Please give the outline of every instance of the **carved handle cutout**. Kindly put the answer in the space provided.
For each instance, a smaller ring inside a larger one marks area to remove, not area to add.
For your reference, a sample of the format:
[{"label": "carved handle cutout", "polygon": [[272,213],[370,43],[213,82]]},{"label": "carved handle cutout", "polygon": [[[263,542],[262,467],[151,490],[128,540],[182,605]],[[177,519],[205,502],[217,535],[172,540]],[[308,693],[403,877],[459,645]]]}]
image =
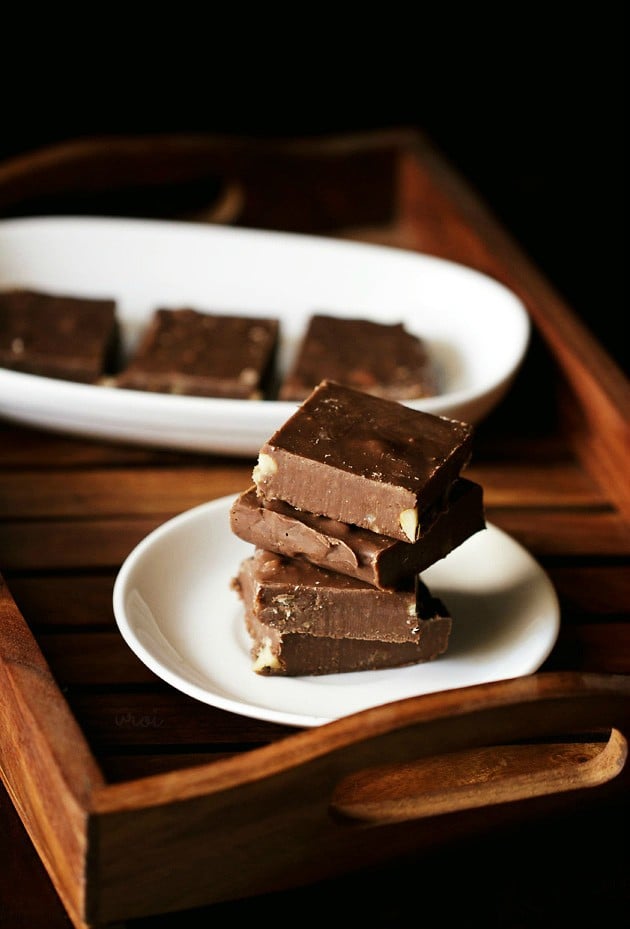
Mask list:
[{"label": "carved handle cutout", "polygon": [[452,812],[600,785],[616,777],[623,770],[628,754],[627,741],[618,730],[612,728],[608,742],[560,743],[488,747],[445,754],[406,763],[367,769],[348,775],[334,789],[329,812],[336,818],[376,824],[400,822]]}]

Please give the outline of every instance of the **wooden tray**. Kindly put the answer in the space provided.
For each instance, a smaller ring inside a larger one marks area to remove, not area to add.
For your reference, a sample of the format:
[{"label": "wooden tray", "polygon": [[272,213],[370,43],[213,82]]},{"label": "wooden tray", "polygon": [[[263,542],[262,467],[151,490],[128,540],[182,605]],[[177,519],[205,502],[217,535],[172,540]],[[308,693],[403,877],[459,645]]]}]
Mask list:
[{"label": "wooden tray", "polygon": [[0,423],[0,570],[0,764],[3,782],[74,927],[99,926],[199,908],[298,888],[412,854],[421,856],[469,836],[537,820],[544,824],[578,809],[620,815],[628,785],[627,744],[630,728],[630,639],[628,635],[630,498],[627,476],[630,388],[622,372],[475,196],[420,133],[404,130],[328,139],[260,143],[202,136],[80,141],[0,165],[0,210],[5,216],[28,212],[96,212],[101,195],[127,215],[158,215],[311,232],[416,249],[469,264],[505,282],[524,299],[535,327],[529,355],[510,395],[479,429],[471,477],[484,485],[488,517],[529,549],[546,567],[561,597],[562,627],[556,648],[537,675],[392,703],[316,729],[297,731],[204,707],[161,684],[125,647],[114,627],[110,593],[118,566],[142,537],[173,514],[248,485],[252,462],[105,445]]}]

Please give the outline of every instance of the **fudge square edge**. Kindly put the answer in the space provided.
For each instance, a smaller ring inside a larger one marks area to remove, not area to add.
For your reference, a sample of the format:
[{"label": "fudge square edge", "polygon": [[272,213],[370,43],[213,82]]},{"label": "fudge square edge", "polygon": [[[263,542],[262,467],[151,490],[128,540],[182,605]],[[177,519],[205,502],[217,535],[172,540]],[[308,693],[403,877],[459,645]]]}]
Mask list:
[{"label": "fudge square edge", "polygon": [[364,581],[381,590],[394,589],[409,575],[419,574],[444,557],[474,534],[486,528],[482,486],[463,478],[458,478],[451,489],[448,508],[434,515],[429,511],[422,520],[422,533],[415,543],[408,542],[375,533],[357,526],[314,515],[303,510],[299,511],[280,500],[263,501],[257,494],[254,484],[237,497],[230,509],[230,526],[234,534],[258,547],[287,557],[304,559],[327,570],[345,574]]},{"label": "fudge square edge", "polygon": [[258,494],[264,500],[280,499],[294,507],[408,542],[414,542],[422,532],[422,513],[434,507],[446,509],[451,486],[471,459],[474,427],[470,424],[414,409],[399,402],[371,395],[325,379],[318,385],[285,423],[262,445],[252,477]]},{"label": "fudge square edge", "polygon": [[420,578],[409,578],[407,587],[395,593],[377,590],[364,582],[257,548],[253,556],[243,559],[231,585],[243,602],[254,670],[257,674],[318,675],[390,668],[433,661],[447,650],[453,621],[443,601],[433,595]]}]

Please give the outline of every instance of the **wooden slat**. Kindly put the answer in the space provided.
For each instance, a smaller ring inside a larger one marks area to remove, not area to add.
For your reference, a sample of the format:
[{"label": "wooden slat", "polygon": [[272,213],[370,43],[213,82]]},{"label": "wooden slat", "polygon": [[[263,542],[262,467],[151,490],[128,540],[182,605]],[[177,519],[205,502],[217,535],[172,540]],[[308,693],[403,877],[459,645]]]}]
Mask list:
[{"label": "wooden slat", "polygon": [[98,749],[99,755],[115,748],[152,748],[156,754],[162,745],[166,751],[171,746],[204,745],[208,746],[235,743],[263,744],[295,731],[290,727],[258,720],[216,708],[191,698],[172,688],[164,686],[149,693],[144,691],[118,692],[88,689],[75,692],[70,687],[68,699],[91,744]]},{"label": "wooden slat", "polygon": [[513,510],[489,507],[487,513],[488,519],[517,540],[534,555],[540,557],[552,556],[565,557],[626,557],[630,555],[630,527],[626,520],[615,512],[565,511],[539,510],[534,511]]},{"label": "wooden slat", "polygon": [[78,684],[113,685],[122,684],[155,684],[160,680],[131,650],[117,632],[95,632],[87,634],[76,633],[58,634],[45,633],[38,637],[38,641],[58,683],[62,687]]},{"label": "wooden slat", "polygon": [[171,464],[188,460],[188,456],[176,451],[115,443],[111,444],[15,424],[0,420],[0,470],[15,468],[35,469],[40,471],[62,467],[73,468],[91,467],[152,465]]},{"label": "wooden slat", "polygon": [[545,666],[545,670],[567,669],[571,668],[610,674],[630,674],[630,623],[625,622],[615,623],[602,623],[593,624],[587,623],[562,626],[557,644]]},{"label": "wooden slat", "polygon": [[497,463],[471,462],[464,475],[484,487],[484,501],[488,507],[550,507],[554,508],[591,507],[609,507],[607,496],[576,463],[527,464],[518,460]]},{"label": "wooden slat", "polygon": [[114,619],[112,605],[112,594],[116,571],[102,575],[72,575],[9,578],[8,582],[17,605],[32,629],[40,630],[52,627],[74,627],[78,629],[104,625],[114,627]]},{"label": "wooden slat", "polygon": [[114,569],[120,566],[132,549],[147,535],[168,518],[168,513],[157,517],[140,519],[113,519],[69,520],[61,522],[34,521],[14,523],[8,520],[0,523],[0,563],[5,571],[24,570],[71,570],[87,568],[103,568]]},{"label": "wooden slat", "polygon": [[211,468],[198,468],[193,465],[176,469],[166,468],[149,469],[145,468],[77,471],[69,474],[65,471],[49,470],[43,475],[29,471],[20,470],[3,475],[0,505],[3,515],[9,519],[23,518],[28,519],[63,517],[89,518],[103,516],[173,514],[222,496],[238,492],[251,484],[252,465],[237,464],[222,465],[218,462]]},{"label": "wooden slat", "polygon": [[590,621],[615,617],[630,621],[630,564],[624,561],[621,565],[611,566],[607,565],[551,566],[548,570],[563,604],[563,621],[587,616]]}]

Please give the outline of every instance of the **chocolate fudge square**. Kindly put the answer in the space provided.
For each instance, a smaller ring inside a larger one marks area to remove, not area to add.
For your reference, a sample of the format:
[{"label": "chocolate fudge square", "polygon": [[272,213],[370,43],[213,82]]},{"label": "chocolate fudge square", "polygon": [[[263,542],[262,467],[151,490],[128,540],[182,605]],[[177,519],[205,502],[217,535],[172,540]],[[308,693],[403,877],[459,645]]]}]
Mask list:
[{"label": "chocolate fudge square", "polygon": [[472,452],[473,427],[469,424],[412,409],[398,402],[376,397],[330,381],[323,381],[261,448],[252,476],[258,495],[265,501],[279,499],[296,508],[407,542],[415,542],[423,532],[422,513],[446,508],[452,485],[469,462]]},{"label": "chocolate fudge square", "polygon": [[279,334],[279,321],[275,319],[211,313],[190,308],[160,309],[156,310],[133,357],[117,378],[117,387],[155,392],[211,397],[256,400],[264,399],[273,370]]},{"label": "chocolate fudge square", "polygon": [[437,371],[423,339],[407,331],[402,323],[388,324],[361,318],[347,318],[321,313],[311,317],[292,366],[279,389],[279,400],[303,401],[322,380],[329,379],[374,395],[396,400],[407,400],[433,396],[438,393]]},{"label": "chocolate fudge square", "polygon": [[453,621],[443,602],[432,595],[420,578],[409,578],[407,583],[395,592],[379,591],[362,581],[322,569],[305,561],[298,561],[262,550],[256,550],[253,556],[242,561],[233,585],[243,602],[246,626],[252,641],[251,653],[254,672],[265,675],[317,675],[396,667],[433,660],[447,650]]},{"label": "chocolate fudge square", "polygon": [[115,300],[61,295],[27,289],[14,289],[0,292],[0,366],[25,373],[90,384],[97,383],[115,367],[119,333]]},{"label": "chocolate fudge square", "polygon": [[394,589],[411,575],[420,573],[445,556],[471,536],[485,528],[482,486],[461,477],[454,483],[446,510],[421,515],[420,523],[422,530],[417,542],[404,542],[351,525],[296,509],[280,500],[262,501],[253,486],[236,497],[230,511],[230,526],[234,534],[257,547],[291,558],[304,559],[327,570],[348,575],[381,589]]}]

